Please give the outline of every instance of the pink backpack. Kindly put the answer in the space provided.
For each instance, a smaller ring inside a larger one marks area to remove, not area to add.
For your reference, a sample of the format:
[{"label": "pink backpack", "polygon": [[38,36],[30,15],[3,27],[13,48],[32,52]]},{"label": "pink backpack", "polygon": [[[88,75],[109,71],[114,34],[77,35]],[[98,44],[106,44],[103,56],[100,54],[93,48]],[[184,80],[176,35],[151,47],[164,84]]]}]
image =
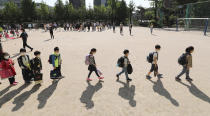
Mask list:
[{"label": "pink backpack", "polygon": [[89,60],[89,56],[91,55],[87,55],[85,58],[85,64],[88,65],[90,64]]}]

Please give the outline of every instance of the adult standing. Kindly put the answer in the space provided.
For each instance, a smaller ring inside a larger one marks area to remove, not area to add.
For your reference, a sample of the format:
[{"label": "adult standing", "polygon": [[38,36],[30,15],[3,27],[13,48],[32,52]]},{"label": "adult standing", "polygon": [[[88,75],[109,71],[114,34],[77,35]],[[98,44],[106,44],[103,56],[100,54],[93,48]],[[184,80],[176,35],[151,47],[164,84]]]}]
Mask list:
[{"label": "adult standing", "polygon": [[132,29],[133,25],[131,24],[130,23],[129,28],[130,35],[132,35]]},{"label": "adult standing", "polygon": [[51,38],[52,39],[54,39],[53,29],[52,25],[49,30]]},{"label": "adult standing", "polygon": [[23,46],[24,50],[26,46],[27,47],[32,50],[30,51],[33,51],[33,48],[28,45],[27,42],[28,35],[25,31],[25,29],[21,29],[22,32],[20,36],[22,38],[23,42]]},{"label": "adult standing", "polygon": [[120,27],[120,34],[123,34],[123,24],[121,22]]}]

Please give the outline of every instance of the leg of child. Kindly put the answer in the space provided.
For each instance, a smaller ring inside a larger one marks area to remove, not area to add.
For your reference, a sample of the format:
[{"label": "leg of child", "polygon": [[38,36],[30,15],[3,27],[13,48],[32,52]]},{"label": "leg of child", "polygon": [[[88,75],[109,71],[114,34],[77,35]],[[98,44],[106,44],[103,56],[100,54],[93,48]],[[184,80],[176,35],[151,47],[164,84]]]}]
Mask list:
[{"label": "leg of child", "polygon": [[88,75],[88,77],[89,79],[93,71],[91,69]]},{"label": "leg of child", "polygon": [[119,76],[125,72],[124,68],[123,67],[121,72],[117,74]]},{"label": "leg of child", "polygon": [[176,78],[180,78],[181,76],[187,72],[187,67],[185,66],[183,66],[183,70],[182,71]]},{"label": "leg of child", "polygon": [[15,78],[13,77],[9,78],[8,79],[11,85],[15,82]]}]

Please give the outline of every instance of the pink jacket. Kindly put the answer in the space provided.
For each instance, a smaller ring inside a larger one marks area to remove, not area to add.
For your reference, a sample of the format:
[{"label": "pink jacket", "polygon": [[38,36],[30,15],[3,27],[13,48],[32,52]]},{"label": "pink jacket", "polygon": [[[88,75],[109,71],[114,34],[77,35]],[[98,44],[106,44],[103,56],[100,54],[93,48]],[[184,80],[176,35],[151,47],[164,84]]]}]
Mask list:
[{"label": "pink jacket", "polygon": [[0,76],[2,79],[11,78],[9,77],[13,77],[17,74],[16,73],[14,66],[14,62],[10,59],[8,60],[4,60],[1,62],[0,63]]}]

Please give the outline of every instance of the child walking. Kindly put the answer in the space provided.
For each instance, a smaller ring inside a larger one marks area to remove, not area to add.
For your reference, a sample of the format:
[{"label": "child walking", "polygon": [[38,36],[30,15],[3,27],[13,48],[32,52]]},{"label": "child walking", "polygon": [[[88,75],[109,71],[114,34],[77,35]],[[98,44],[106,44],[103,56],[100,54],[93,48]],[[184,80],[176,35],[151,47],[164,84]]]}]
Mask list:
[{"label": "child walking", "polygon": [[14,63],[12,59],[10,59],[10,55],[8,53],[4,53],[3,55],[4,57],[2,61],[1,60],[1,64],[2,70],[0,71],[1,75],[0,73],[1,77],[1,79],[6,79],[8,78],[10,85],[14,86],[18,84],[15,80],[15,78],[16,72],[14,67]]},{"label": "child walking", "polygon": [[34,78],[35,84],[41,84],[42,83],[42,79],[43,75],[41,72],[42,68],[42,64],[40,56],[41,54],[41,52],[37,51],[34,52],[35,58],[31,60],[31,67],[33,71],[34,75]]},{"label": "child walking", "polygon": [[151,68],[147,75],[146,76],[149,80],[151,78],[150,75],[153,71],[154,73],[155,78],[157,75],[159,78],[163,75],[161,74],[159,74],[158,69],[158,60],[159,56],[158,58],[159,54],[160,49],[161,51],[161,46],[160,45],[156,45],[155,48],[155,52],[149,54],[149,56],[147,58],[148,62],[151,63]]},{"label": "child walking", "polygon": [[128,57],[129,55],[129,50],[124,50],[123,54],[124,52],[124,56],[118,59],[118,64],[117,62],[118,66],[122,68],[122,71],[116,75],[118,81],[120,76],[120,75],[124,73],[125,73],[126,78],[128,82],[133,80],[129,78],[128,73],[128,66],[130,63],[130,61]]},{"label": "child walking", "polygon": [[85,59],[89,61],[88,62],[87,64],[89,65],[88,68],[89,72],[88,76],[87,81],[92,81],[92,79],[90,79],[90,77],[93,71],[95,72],[98,77],[99,80],[104,79],[104,77],[101,77],[99,74],[100,71],[97,70],[97,66],[95,61],[94,54],[96,54],[97,50],[94,48],[92,49],[91,49],[90,53],[87,57],[89,58]]},{"label": "child walking", "polygon": [[177,76],[176,77],[175,79],[178,81],[181,81],[180,77],[185,74],[186,74],[186,80],[191,81],[193,81],[193,79],[191,79],[189,75],[190,69],[191,67],[192,69],[192,53],[194,52],[194,48],[195,47],[191,46],[187,48],[186,49],[186,53],[182,55],[179,59],[179,64],[183,66],[183,69],[181,73]]}]

